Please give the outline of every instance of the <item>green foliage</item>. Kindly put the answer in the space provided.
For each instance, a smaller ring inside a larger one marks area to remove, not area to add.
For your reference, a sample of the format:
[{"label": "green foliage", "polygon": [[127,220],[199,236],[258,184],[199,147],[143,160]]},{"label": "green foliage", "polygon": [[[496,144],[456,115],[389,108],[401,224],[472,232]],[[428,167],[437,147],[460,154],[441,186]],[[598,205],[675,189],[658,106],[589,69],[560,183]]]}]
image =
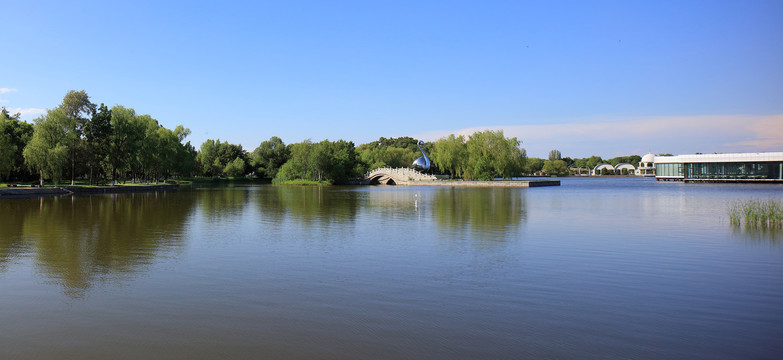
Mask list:
[{"label": "green foliage", "polygon": [[109,170],[111,170],[112,180],[116,181],[121,173],[131,170],[131,167],[141,146],[142,137],[145,132],[141,124],[138,120],[134,109],[124,107],[119,104],[111,108],[111,125],[112,131],[110,137],[109,155],[107,161]]},{"label": "green foliage", "polygon": [[219,139],[215,140],[207,139],[202,145],[196,159],[201,169],[201,174],[205,176],[218,176],[222,174],[227,165],[233,161],[238,157],[247,162],[247,155],[241,145],[231,144],[225,141],[221,143]]},{"label": "green foliage", "polygon": [[96,105],[90,102],[88,94],[83,90],[79,91],[71,90],[64,96],[62,103],[57,107],[64,112],[69,120],[68,126],[67,143],[71,167],[71,184],[73,185],[75,181],[77,161],[81,161],[84,157],[82,153],[85,149],[86,145],[83,138],[84,132],[90,117],[95,114]]},{"label": "green foliage", "polygon": [[[388,138],[381,137],[380,140],[360,145],[357,149],[358,157],[360,163],[358,172],[363,173],[376,168],[385,167],[399,168],[408,167],[421,155],[417,145],[417,140],[410,137]],[[425,144],[425,151],[427,150]]]},{"label": "green foliage", "polygon": [[525,168],[525,172],[529,174],[534,174],[538,172],[542,171],[543,167],[546,161],[540,158],[528,158],[527,161],[527,165]]},{"label": "green foliage", "polygon": [[590,169],[594,168],[598,165],[605,162],[600,156],[597,156],[593,155],[586,160],[586,167]]},{"label": "green foliage", "polygon": [[0,179],[24,178],[27,170],[24,164],[23,150],[32,137],[33,131],[33,125],[23,121],[19,120],[20,115],[19,113],[11,115],[4,106],[0,111]]},{"label": "green foliage", "polygon": [[96,105],[90,101],[89,96],[84,89],[79,91],[71,90],[64,96],[63,101],[59,107],[61,109],[65,112],[67,117],[76,121],[77,123],[77,128],[80,132],[84,128],[88,120],[96,111]]},{"label": "green foliage", "polygon": [[467,161],[467,148],[464,136],[456,136],[452,134],[447,137],[442,138],[435,142],[432,147],[432,152],[430,156],[433,165],[443,171],[448,171],[452,178],[463,175],[463,166],[465,166]]},{"label": "green foliage", "polygon": [[557,160],[561,160],[561,153],[560,151],[555,149],[556,150],[551,150],[549,153],[548,160],[551,161]]},{"label": "green foliage", "polygon": [[621,163],[627,163],[631,164],[635,166],[641,161],[641,156],[637,155],[632,155],[628,156],[621,156],[610,159],[605,162],[607,162],[613,166],[615,166]]},{"label": "green foliage", "polygon": [[325,181],[336,183],[344,183],[357,176],[360,168],[357,154],[353,143],[348,141],[340,140],[333,142],[326,140],[315,144],[307,140],[301,143],[291,144],[291,158],[280,168],[274,181],[278,183],[294,180]]},{"label": "green foliage", "polygon": [[332,185],[332,182],[328,181],[321,181],[303,180],[299,179],[291,180],[287,180],[273,179],[273,183],[277,185],[292,185],[307,186],[311,186],[316,185],[314,186]]},{"label": "green foliage", "polygon": [[11,137],[4,132],[4,124],[0,124],[0,179],[8,178],[13,167],[14,163],[13,161],[17,149],[15,145],[11,142]]},{"label": "green foliage", "polygon": [[86,125],[84,129],[84,133],[86,144],[86,153],[88,165],[91,170],[91,174],[90,178],[92,179],[92,169],[96,169],[99,175],[106,175],[103,168],[110,152],[112,130],[111,123],[111,110],[102,103],[93,115],[91,120]]},{"label": "green foliage", "polygon": [[247,173],[245,171],[246,165],[245,161],[241,157],[236,157],[235,159],[227,164],[223,170],[223,175],[230,177],[238,177],[243,176]]},{"label": "green foliage", "polygon": [[[133,109],[118,105],[109,110],[103,103],[98,107],[91,103],[86,91],[68,91],[60,106],[37,119],[35,126],[19,121],[19,114],[11,116],[5,108],[0,109],[0,176],[7,176],[10,170],[11,176],[24,179],[34,176],[25,170],[35,171],[42,182],[44,177],[59,182],[64,170],[70,168],[72,184],[78,176],[89,177],[92,184],[94,177],[103,178],[109,174],[113,180],[129,178],[163,179],[174,174],[192,174],[195,168],[195,149],[189,144],[180,143],[191,133],[189,129],[179,126],[173,131],[165,128],[149,115],[137,115]],[[61,163],[63,154],[65,154],[65,163]]]},{"label": "green foliage", "polygon": [[261,143],[252,153],[252,164],[259,175],[270,178],[274,178],[279,170],[290,158],[290,150],[279,137],[273,136],[268,140]]},{"label": "green foliage", "polygon": [[48,110],[46,114],[34,120],[35,124],[32,138],[23,151],[24,158],[30,169],[40,174],[40,184],[43,185],[44,178],[50,178],[57,185],[61,179],[63,170],[67,163],[68,155],[69,132],[72,131],[71,122],[67,117],[65,112],[61,109]]},{"label": "green foliage", "polygon": [[568,168],[565,161],[561,160],[548,160],[544,162],[543,167],[541,171],[548,175],[553,175],[562,176],[568,174]]},{"label": "green foliage", "polygon": [[482,132],[477,132],[471,135],[466,143],[467,155],[467,163],[463,168],[463,174],[466,179],[477,180],[490,180],[497,176],[504,178],[508,178],[512,177],[516,174],[520,173],[525,164],[525,159],[523,150],[519,148],[520,142],[515,137],[508,139],[504,137],[502,130],[498,131],[487,130]]}]

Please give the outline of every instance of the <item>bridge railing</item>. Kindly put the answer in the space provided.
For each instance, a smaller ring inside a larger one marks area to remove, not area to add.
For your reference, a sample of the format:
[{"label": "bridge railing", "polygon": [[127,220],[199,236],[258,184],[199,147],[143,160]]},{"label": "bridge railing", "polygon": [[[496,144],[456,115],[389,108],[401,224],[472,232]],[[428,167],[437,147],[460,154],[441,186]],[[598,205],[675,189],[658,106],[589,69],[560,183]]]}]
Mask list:
[{"label": "bridge railing", "polygon": [[432,175],[424,174],[414,169],[408,168],[396,168],[386,167],[384,168],[378,168],[371,171],[365,174],[365,178],[369,178],[373,176],[378,174],[382,174],[387,175],[393,177],[398,177],[398,180],[415,180],[419,181],[424,180],[433,180],[438,179]]}]

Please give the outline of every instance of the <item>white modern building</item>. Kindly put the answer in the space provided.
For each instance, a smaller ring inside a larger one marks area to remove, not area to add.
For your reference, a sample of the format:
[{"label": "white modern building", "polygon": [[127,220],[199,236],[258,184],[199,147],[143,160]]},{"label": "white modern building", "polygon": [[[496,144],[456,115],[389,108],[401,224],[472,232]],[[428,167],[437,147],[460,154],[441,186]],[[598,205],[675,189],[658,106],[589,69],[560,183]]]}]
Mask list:
[{"label": "white modern building", "polygon": [[700,182],[783,182],[783,152],[768,152],[764,153],[701,154],[693,155],[661,156],[655,156],[653,160],[655,171],[656,180],[671,181]]},{"label": "white modern building", "polygon": [[644,155],[641,160],[638,167],[634,173],[638,176],[655,176],[655,164],[654,166],[655,155],[651,153],[647,153],[649,154]]}]

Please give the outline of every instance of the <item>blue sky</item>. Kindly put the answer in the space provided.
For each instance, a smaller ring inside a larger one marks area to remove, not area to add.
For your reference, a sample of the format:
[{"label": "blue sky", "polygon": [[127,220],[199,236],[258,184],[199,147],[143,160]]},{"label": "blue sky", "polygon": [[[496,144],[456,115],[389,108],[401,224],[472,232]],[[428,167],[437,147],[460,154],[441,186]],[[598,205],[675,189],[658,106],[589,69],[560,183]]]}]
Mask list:
[{"label": "blue sky", "polygon": [[86,90],[94,102],[130,107],[155,118],[171,129],[180,123],[194,131],[189,139],[197,146],[210,137],[240,144],[250,150],[273,135],[289,142],[347,139],[359,144],[383,137],[409,136],[431,140],[453,133],[503,129],[506,135],[519,137],[530,156],[545,157],[551,148],[573,157],[660,153],[783,151],[783,5],[781,1],[305,1],[201,2],[181,1],[85,2],[1,1],[3,54],[0,58],[0,105],[21,113],[29,122],[45,109],[57,106],[69,89]]}]

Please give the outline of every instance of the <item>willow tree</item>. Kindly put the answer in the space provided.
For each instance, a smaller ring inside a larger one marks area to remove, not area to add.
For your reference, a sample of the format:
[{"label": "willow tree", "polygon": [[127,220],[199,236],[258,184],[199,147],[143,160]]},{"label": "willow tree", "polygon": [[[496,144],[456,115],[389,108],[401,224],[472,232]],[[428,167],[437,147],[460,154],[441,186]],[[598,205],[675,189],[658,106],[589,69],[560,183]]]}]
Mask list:
[{"label": "willow tree", "polygon": [[140,146],[141,139],[144,134],[144,129],[139,126],[134,109],[117,105],[111,108],[111,134],[109,137],[109,147],[107,163],[111,173],[113,182],[116,182],[120,171],[128,170],[134,160]]},{"label": "willow tree", "polygon": [[466,178],[484,180],[490,180],[495,176],[499,176],[503,178],[509,178],[520,172],[525,162],[524,151],[519,147],[521,142],[515,137],[511,138],[505,138],[502,130],[496,131],[486,130],[488,131],[477,132],[471,135],[466,143],[467,151],[467,163],[464,170]]},{"label": "willow tree", "polygon": [[62,109],[56,109],[54,110],[48,110],[46,114],[34,120],[34,130],[32,138],[23,151],[23,155],[26,163],[31,170],[39,174],[40,184],[43,187],[44,177],[50,177],[56,186],[61,179],[63,168],[67,166],[69,149],[68,144],[70,140],[71,123],[66,114]]},{"label": "willow tree", "polygon": [[433,148],[430,155],[433,164],[439,169],[450,172],[451,177],[461,176],[467,159],[467,148],[465,143],[465,139],[463,135],[457,136],[451,134],[447,137],[441,138],[433,144]]}]

